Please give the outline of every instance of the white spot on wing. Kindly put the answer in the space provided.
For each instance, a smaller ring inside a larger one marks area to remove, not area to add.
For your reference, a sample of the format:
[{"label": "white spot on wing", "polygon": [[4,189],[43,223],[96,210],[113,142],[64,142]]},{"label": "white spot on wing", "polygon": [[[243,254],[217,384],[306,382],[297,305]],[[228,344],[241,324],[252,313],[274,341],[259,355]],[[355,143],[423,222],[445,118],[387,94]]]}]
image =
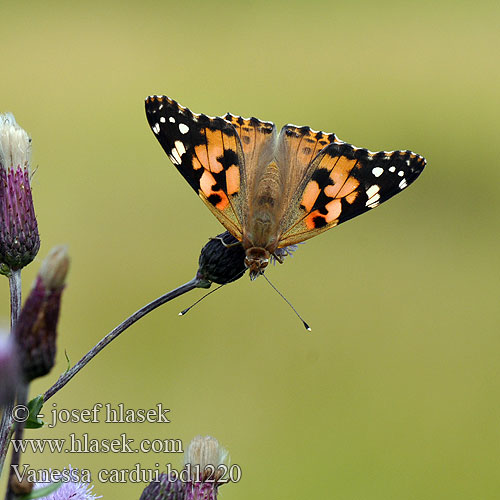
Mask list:
[{"label": "white spot on wing", "polygon": [[165,123],[166,121],[167,120],[163,117],[160,117],[160,121],[161,123]]},{"label": "white spot on wing", "polygon": [[394,173],[396,169],[396,168],[395,166],[391,166],[389,169],[390,172]]},{"label": "white spot on wing", "polygon": [[170,160],[174,165],[178,165],[179,163],[177,161],[175,157],[169,154],[168,156]]},{"label": "white spot on wing", "polygon": [[406,160],[407,167],[408,166],[410,166],[410,160]]},{"label": "white spot on wing", "polygon": [[380,194],[378,193],[374,194],[368,201],[367,199],[366,206],[372,208],[373,208],[372,205],[376,203],[378,204],[380,198]]},{"label": "white spot on wing", "polygon": [[369,198],[371,198],[376,194],[379,192],[380,188],[378,185],[372,185],[371,188],[370,186],[366,192],[366,193]]},{"label": "white spot on wing", "polygon": [[372,174],[377,178],[381,176],[383,172],[383,168],[379,167],[376,167],[372,169]]},{"label": "white spot on wing", "polygon": [[171,161],[175,164],[178,165],[181,163],[181,158],[176,148],[173,148],[171,152],[172,157],[175,158]]},{"label": "white spot on wing", "polygon": [[186,151],[184,145],[181,141],[175,141],[174,144],[175,147],[180,156],[182,157],[182,156]]},{"label": "white spot on wing", "polygon": [[404,177],[399,184],[399,188],[402,189],[404,189],[408,185],[406,180]]},{"label": "white spot on wing", "polygon": [[185,124],[184,123],[180,123],[179,126],[179,132],[180,130],[181,134],[185,134],[189,131],[189,127]]},{"label": "white spot on wing", "polygon": [[378,205],[378,202],[380,198],[380,194],[379,193],[380,187],[377,185],[372,185],[366,192],[367,195],[369,199],[367,201],[365,205],[368,207],[372,208],[375,203]]},{"label": "white spot on wing", "polygon": [[175,123],[175,118],[171,117],[169,117],[169,122],[174,123]]},{"label": "white spot on wing", "polygon": [[404,172],[402,170],[398,172],[398,176],[403,177],[404,176]]},{"label": "white spot on wing", "polygon": [[152,129],[155,134],[159,134],[160,130],[160,127],[158,123],[154,123],[156,124],[152,127]]}]

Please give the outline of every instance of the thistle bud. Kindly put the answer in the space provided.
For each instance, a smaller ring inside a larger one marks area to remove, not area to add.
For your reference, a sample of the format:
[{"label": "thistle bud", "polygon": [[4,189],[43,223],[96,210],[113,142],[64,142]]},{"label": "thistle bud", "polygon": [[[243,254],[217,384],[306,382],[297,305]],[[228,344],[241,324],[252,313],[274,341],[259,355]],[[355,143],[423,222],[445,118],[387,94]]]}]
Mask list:
[{"label": "thistle bud", "polygon": [[159,481],[153,481],[145,488],[139,500],[183,500],[185,495],[185,484],[179,479],[174,479],[165,473],[159,475]]},{"label": "thistle bud", "polygon": [[228,460],[228,452],[219,443],[215,438],[208,436],[204,437],[198,436],[192,440],[185,453],[185,464],[191,472],[191,481],[186,482],[186,487],[185,500],[216,500],[222,474],[220,466],[225,465]]},{"label": "thistle bud", "polygon": [[69,259],[66,247],[60,246],[52,249],[42,265],[33,287],[21,311],[14,333],[18,348],[21,370],[25,380],[29,381],[48,374],[54,365],[56,350],[57,324],[58,322],[61,298],[69,265]]},{"label": "thistle bud", "polygon": [[0,387],[0,408],[14,402],[15,397],[19,382],[20,382],[18,360],[14,342],[13,342],[11,337],[6,334],[0,334],[0,378],[1,382]]},{"label": "thistle bud", "polygon": [[238,240],[227,231],[210,240],[202,249],[199,259],[199,268],[197,274],[197,278],[220,284],[225,284],[236,280],[243,276],[246,270],[245,261],[245,250]]},{"label": "thistle bud", "polygon": [[32,262],[38,252],[40,244],[37,222],[34,209],[30,184],[30,172],[31,140],[27,133],[17,124],[13,115],[9,113],[0,115],[0,273],[9,275],[11,271],[19,270]]},{"label": "thistle bud", "polygon": [[34,484],[25,477],[20,480],[14,474],[10,479],[10,487],[12,491],[16,496],[20,496],[29,495],[33,489]]}]

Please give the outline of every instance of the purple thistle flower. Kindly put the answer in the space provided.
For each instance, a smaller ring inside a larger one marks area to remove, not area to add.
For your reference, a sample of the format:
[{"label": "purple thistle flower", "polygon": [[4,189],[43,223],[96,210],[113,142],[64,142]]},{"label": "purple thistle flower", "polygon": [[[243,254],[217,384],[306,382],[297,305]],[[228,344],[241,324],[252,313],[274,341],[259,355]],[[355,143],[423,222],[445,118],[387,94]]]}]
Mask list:
[{"label": "purple thistle flower", "polygon": [[20,381],[18,360],[14,342],[12,340],[11,336],[0,333],[0,408],[14,401],[18,385]]},{"label": "purple thistle flower", "polygon": [[[92,493],[94,486],[79,480],[78,469],[74,469],[70,465],[69,468],[61,471],[62,476],[67,476],[70,480],[62,483],[58,489],[46,496],[40,498],[40,500],[95,500],[102,497]],[[49,481],[45,482],[37,482],[34,489],[39,489],[50,485],[53,483]],[[51,473],[49,470],[49,477]]]},{"label": "purple thistle flower", "polygon": [[61,298],[69,265],[69,259],[66,247],[61,246],[53,248],[47,257],[43,262],[35,283],[21,311],[14,333],[17,344],[22,373],[26,381],[30,381],[34,379],[48,374],[54,365],[56,349],[57,326],[60,308]]},{"label": "purple thistle flower", "polygon": [[298,249],[298,244],[292,244],[294,245],[290,245],[277,249],[274,254],[275,255],[271,255],[270,262],[275,266],[277,261],[278,262],[283,261],[285,257],[293,257],[294,252]]},{"label": "purple thistle flower", "polygon": [[159,481],[153,481],[145,488],[139,500],[183,500],[185,496],[185,484],[179,479],[174,480],[165,473],[159,475]]},{"label": "purple thistle flower", "polygon": [[32,262],[38,252],[40,244],[37,222],[34,209],[30,184],[30,172],[31,140],[27,133],[17,124],[13,115],[9,113],[0,115],[0,273],[9,275],[11,271],[19,270]]}]

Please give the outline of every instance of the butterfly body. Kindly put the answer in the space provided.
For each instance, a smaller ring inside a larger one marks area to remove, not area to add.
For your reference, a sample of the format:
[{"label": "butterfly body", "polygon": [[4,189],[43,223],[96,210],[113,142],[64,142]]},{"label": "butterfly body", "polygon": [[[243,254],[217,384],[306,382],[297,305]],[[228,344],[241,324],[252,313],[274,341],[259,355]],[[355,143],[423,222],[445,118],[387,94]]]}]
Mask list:
[{"label": "butterfly body", "polygon": [[301,242],[343,222],[374,208],[405,188],[418,177],[425,165],[425,159],[411,151],[373,152],[340,141],[335,135],[314,131],[308,127],[284,126],[279,134],[274,123],[227,114],[223,117],[211,117],[194,113],[165,96],[151,96],[146,99],[146,114],[152,130],[172,162],[212,212],[231,234],[241,242],[246,252],[245,264],[249,268],[251,279],[255,279],[267,266],[271,257],[278,249]]}]

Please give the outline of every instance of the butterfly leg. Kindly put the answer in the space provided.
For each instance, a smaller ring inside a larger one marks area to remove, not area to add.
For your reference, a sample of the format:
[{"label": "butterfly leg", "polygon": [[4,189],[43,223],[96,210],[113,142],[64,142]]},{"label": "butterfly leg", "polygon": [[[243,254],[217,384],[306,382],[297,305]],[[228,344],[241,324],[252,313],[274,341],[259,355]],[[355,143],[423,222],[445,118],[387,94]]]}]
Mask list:
[{"label": "butterfly leg", "polygon": [[283,256],[280,256],[275,253],[272,254],[272,255],[276,260],[278,262],[281,264],[283,264],[284,260],[283,261]]}]

